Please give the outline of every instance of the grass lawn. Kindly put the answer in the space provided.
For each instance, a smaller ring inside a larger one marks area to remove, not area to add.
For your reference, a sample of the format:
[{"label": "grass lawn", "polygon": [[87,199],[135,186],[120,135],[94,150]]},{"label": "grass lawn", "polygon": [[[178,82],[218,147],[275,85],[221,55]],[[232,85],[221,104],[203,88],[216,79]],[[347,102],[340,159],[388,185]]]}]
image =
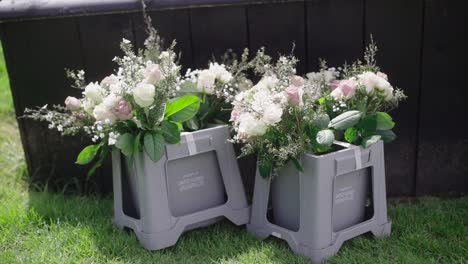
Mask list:
[{"label": "grass lawn", "polygon": [[[29,190],[24,180],[26,173],[23,154],[13,110],[6,72],[0,46],[0,263],[198,263],[309,263],[306,259],[292,254],[285,242],[275,238],[259,241],[245,232],[244,227],[237,227],[225,222],[203,229],[189,232],[183,235],[175,247],[155,252],[148,252],[141,247],[132,233],[118,230],[111,224],[112,210],[112,200],[108,198],[70,196]],[[329,259],[329,263],[468,263],[468,196],[458,198],[445,199],[430,197],[415,199],[390,200],[389,214],[393,221],[393,233],[389,238],[378,240],[366,235],[346,242],[336,257]]]}]

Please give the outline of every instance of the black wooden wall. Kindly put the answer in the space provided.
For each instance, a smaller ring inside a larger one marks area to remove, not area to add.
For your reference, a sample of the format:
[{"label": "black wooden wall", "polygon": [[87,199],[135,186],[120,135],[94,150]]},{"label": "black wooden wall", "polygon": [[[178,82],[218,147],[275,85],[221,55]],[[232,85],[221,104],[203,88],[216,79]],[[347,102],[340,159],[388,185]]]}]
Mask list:
[{"label": "black wooden wall", "polygon": [[[332,65],[340,66],[345,60],[349,62],[360,57],[371,33],[380,48],[379,63],[394,85],[404,88],[409,97],[393,115],[397,123],[396,133],[399,137],[395,142],[386,146],[387,187],[389,195],[420,195],[453,191],[468,192],[468,138],[467,111],[468,86],[464,80],[468,55],[468,6],[465,1],[429,0],[313,0],[309,1],[284,1],[280,3],[246,3],[231,5],[154,10],[150,12],[154,24],[166,40],[177,39],[184,68],[202,67],[212,55],[220,55],[228,48],[239,52],[245,47],[255,49],[265,45],[269,54],[290,53],[293,41],[296,45],[295,54],[300,59],[299,72],[304,73],[317,69],[319,56],[325,59]],[[25,107],[62,102],[66,95],[80,93],[68,87],[70,83],[65,77],[63,68],[85,69],[88,81],[95,81],[112,72],[114,66],[111,60],[119,51],[119,42],[124,36],[141,48],[145,35],[141,14],[134,12],[3,22],[0,27],[17,115],[21,115]],[[84,169],[72,163],[85,142],[70,138],[62,138],[42,125],[20,118],[19,123],[28,164],[32,177],[56,187],[83,187]],[[111,191],[110,162],[95,178],[96,186],[98,191]],[[252,157],[239,163],[244,174],[252,171],[253,161]],[[245,183],[251,187],[251,179]]]}]

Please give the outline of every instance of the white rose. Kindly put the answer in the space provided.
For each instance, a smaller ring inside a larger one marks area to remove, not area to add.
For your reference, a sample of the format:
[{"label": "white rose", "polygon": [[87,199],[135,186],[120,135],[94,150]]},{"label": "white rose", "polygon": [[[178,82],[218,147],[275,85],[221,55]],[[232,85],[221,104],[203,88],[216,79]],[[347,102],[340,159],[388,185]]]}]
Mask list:
[{"label": "white rose", "polygon": [[77,110],[81,107],[81,101],[75,97],[69,96],[65,99],[65,105],[67,109],[72,111]]},{"label": "white rose", "polygon": [[249,113],[244,113],[240,115],[239,120],[239,127],[238,132],[239,134],[243,134],[247,136],[247,138],[252,137],[259,136],[264,135],[267,129],[267,124],[266,124],[261,120],[257,119],[252,115]]},{"label": "white rose", "polygon": [[91,115],[93,114],[93,112],[95,105],[94,101],[93,101],[89,99],[83,101],[81,106],[83,107],[84,111]]},{"label": "white rose", "polygon": [[277,123],[281,121],[283,110],[280,105],[276,104],[271,104],[267,106],[266,106],[264,110],[263,119],[264,122],[270,125],[276,124]]},{"label": "white rose", "polygon": [[214,92],[214,87],[216,76],[215,74],[208,70],[202,70],[198,75],[197,86],[200,91],[204,91],[203,90],[208,94],[213,94]]},{"label": "white rose", "polygon": [[211,72],[216,76],[216,78],[220,80],[225,83],[229,82],[229,81],[233,78],[231,73],[228,71],[226,69],[224,65],[220,65],[217,63],[210,63],[209,70]]},{"label": "white rose", "polygon": [[104,122],[108,122],[113,123],[117,120],[117,118],[113,113],[111,109],[109,109],[109,107],[103,103],[101,103],[94,108],[93,113],[94,118],[98,121]]},{"label": "white rose", "polygon": [[83,93],[85,97],[89,98],[95,102],[95,103],[99,103],[102,102],[103,96],[103,91],[101,87],[96,83],[91,83],[87,85],[84,92]]},{"label": "white rose", "polygon": [[358,79],[360,83],[360,84],[365,86],[367,92],[369,93],[376,89],[383,92],[384,95],[386,100],[389,100],[393,98],[393,88],[391,85],[384,77],[374,73],[375,72],[365,72],[359,75],[358,74]]},{"label": "white rose", "polygon": [[110,89],[110,87],[118,83],[119,81],[118,77],[113,74],[110,75],[106,77],[101,81],[100,86],[105,89]]},{"label": "white rose", "polygon": [[278,82],[278,80],[276,77],[270,76],[265,76],[259,81],[255,87],[257,87],[256,89],[262,90],[263,89],[274,90]]},{"label": "white rose", "polygon": [[154,101],[155,91],[155,86],[151,84],[143,83],[139,83],[133,90],[133,96],[135,101],[139,106],[143,107],[147,107],[151,105]]},{"label": "white rose", "polygon": [[122,98],[122,97],[111,93],[105,98],[104,99],[102,103],[104,105],[108,108],[111,109],[115,108],[115,107],[117,104]]},{"label": "white rose", "polygon": [[154,84],[163,79],[163,75],[160,69],[160,68],[159,64],[155,64],[149,61],[147,64],[143,74],[144,76],[144,82],[151,84]]}]

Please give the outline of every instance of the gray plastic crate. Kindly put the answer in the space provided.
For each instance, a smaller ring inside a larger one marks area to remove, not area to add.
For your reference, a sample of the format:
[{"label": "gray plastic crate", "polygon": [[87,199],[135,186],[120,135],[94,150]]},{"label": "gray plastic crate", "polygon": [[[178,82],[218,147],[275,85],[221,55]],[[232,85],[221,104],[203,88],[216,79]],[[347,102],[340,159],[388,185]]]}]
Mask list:
[{"label": "gray plastic crate", "polygon": [[[335,255],[344,241],[370,231],[377,237],[389,235],[391,231],[391,222],[387,217],[385,177],[383,143],[380,141],[366,149],[345,143],[335,142],[344,149],[320,156],[305,154],[301,159],[305,173],[299,172],[292,164],[288,164],[281,172],[279,176],[273,179],[264,179],[257,171],[252,208],[252,217],[247,229],[259,238],[264,239],[271,235],[286,240],[291,248],[295,253],[309,257],[314,263],[321,263],[328,257]],[[273,220],[270,221],[268,206],[270,197]]]},{"label": "gray plastic crate", "polygon": [[123,156],[117,148],[112,151],[113,167],[114,211],[114,223],[121,228],[127,227],[133,230],[141,243],[147,250],[157,250],[174,245],[184,231],[212,224],[225,217],[237,225],[247,224],[250,217],[250,209],[247,203],[244,190],[232,144],[227,141],[229,137],[229,131],[227,126],[219,126],[198,131],[182,134],[181,144],[166,145],[166,153],[160,161],[154,162],[143,152],[136,154],[133,161]]}]

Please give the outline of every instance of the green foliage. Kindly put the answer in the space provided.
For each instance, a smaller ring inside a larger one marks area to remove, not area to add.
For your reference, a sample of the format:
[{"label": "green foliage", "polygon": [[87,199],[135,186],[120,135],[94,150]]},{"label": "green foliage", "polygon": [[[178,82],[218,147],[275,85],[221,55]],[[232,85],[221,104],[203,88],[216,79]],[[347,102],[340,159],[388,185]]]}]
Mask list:
[{"label": "green foliage", "polygon": [[170,144],[175,144],[180,142],[180,132],[178,127],[175,123],[168,121],[164,121],[162,122],[161,131],[162,133],[166,142]]},{"label": "green foliage", "polygon": [[362,145],[364,148],[368,148],[370,145],[374,144],[380,140],[381,136],[379,135],[371,135],[373,136],[365,137],[362,141]]},{"label": "green foliage", "polygon": [[391,130],[380,130],[376,131],[376,134],[381,136],[381,138],[384,142],[385,143],[389,143],[396,139],[396,137],[395,133]]},{"label": "green foliage", "polygon": [[346,129],[346,130],[344,134],[345,140],[350,143],[354,143],[358,139],[359,135],[358,129],[354,127],[353,127]]},{"label": "green foliage", "polygon": [[352,127],[358,123],[362,115],[363,114],[359,111],[355,110],[351,110],[343,113],[338,116],[334,118],[330,121],[329,127],[339,130],[345,130],[348,128]]},{"label": "green foliage", "polygon": [[332,145],[335,139],[333,131],[328,129],[326,129],[318,132],[316,138],[317,143],[322,146],[326,146],[328,147]]},{"label": "green foliage", "polygon": [[260,158],[260,160],[258,166],[260,174],[262,177],[267,178],[271,175],[272,171],[272,165],[271,161]]},{"label": "green foliage", "polygon": [[129,157],[129,156],[133,155],[134,152],[135,138],[132,134],[128,133],[126,133],[124,134],[119,136],[119,137],[115,145],[118,149],[119,148],[124,155]]},{"label": "green foliage", "polygon": [[395,124],[392,119],[392,117],[388,114],[384,112],[377,112],[376,115],[376,129],[379,130],[388,130],[392,129],[395,125]]},{"label": "green foliage", "polygon": [[101,144],[96,144],[94,145],[90,145],[84,148],[79,154],[76,161],[76,164],[83,165],[89,164],[95,158],[98,153],[99,149],[101,148]]},{"label": "green foliage", "polygon": [[176,122],[184,122],[191,119],[197,113],[200,106],[200,99],[196,96],[183,96],[167,103],[165,114],[165,119],[167,119]]},{"label": "green foliage", "polygon": [[154,161],[157,161],[164,155],[165,151],[165,142],[164,138],[162,134],[158,132],[146,132],[144,136],[144,148],[149,157]]}]

